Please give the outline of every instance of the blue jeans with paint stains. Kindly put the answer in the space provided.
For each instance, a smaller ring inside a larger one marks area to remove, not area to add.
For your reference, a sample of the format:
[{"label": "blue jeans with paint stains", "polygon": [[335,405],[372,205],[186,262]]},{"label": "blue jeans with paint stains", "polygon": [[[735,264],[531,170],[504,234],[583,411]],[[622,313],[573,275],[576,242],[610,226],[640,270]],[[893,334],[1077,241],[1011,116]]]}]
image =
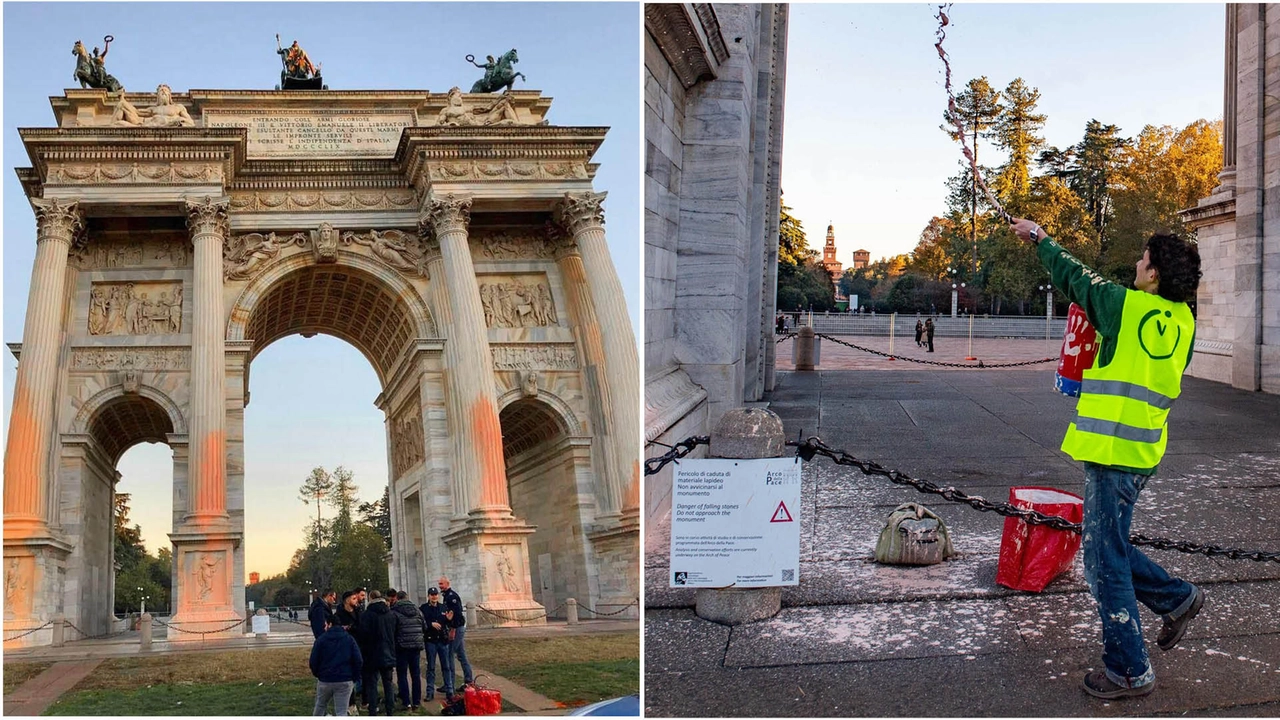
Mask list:
[{"label": "blue jeans with paint stains", "polygon": [[1084,466],[1086,479],[1084,496],[1083,545],[1085,578],[1098,605],[1102,622],[1104,647],[1103,658],[1107,676],[1118,685],[1131,688],[1143,686],[1155,681],[1143,638],[1137,603],[1141,602],[1156,614],[1178,616],[1190,606],[1195,590],[1190,583],[1172,576],[1131,544],[1129,539],[1133,508],[1149,477],[1087,462]]}]

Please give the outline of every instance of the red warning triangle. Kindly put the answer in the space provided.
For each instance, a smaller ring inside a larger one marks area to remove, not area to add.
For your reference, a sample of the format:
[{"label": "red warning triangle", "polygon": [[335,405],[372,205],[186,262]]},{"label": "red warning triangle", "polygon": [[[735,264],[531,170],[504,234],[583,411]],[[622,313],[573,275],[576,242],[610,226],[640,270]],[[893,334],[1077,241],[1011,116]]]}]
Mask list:
[{"label": "red warning triangle", "polygon": [[770,521],[772,523],[778,523],[793,522],[793,519],[784,503],[781,500]]}]

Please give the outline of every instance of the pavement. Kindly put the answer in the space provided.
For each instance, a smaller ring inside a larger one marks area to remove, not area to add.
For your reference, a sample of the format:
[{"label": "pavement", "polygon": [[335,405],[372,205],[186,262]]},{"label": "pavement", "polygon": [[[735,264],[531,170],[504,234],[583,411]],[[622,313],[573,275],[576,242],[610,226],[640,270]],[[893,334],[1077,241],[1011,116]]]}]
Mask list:
[{"label": "pavement", "polygon": [[[1040,595],[1010,590],[994,584],[1003,519],[818,459],[804,465],[802,489],[800,585],[783,589],[783,610],[772,619],[731,628],[700,619],[693,611],[693,590],[668,588],[669,517],[646,531],[645,695],[647,716],[1073,716],[1115,715],[1278,716],[1280,712],[1280,564],[1148,550],[1169,571],[1206,588],[1207,602],[1178,648],[1162,653],[1154,642],[1160,619],[1141,611],[1158,688],[1146,698],[1107,702],[1088,697],[1079,686],[1085,672],[1101,668],[1101,624],[1078,562]],[[926,369],[898,362],[892,369],[780,371],[768,406],[782,418],[789,437],[818,435],[830,445],[904,473],[996,500],[1006,500],[1010,486],[1048,486],[1082,494],[1083,471],[1057,449],[1076,402],[1053,391],[1054,364],[1006,370]],[[1186,377],[1183,393],[1171,411],[1168,453],[1134,509],[1134,533],[1280,552],[1280,398]],[[869,559],[889,511],[907,501],[924,503],[944,518],[960,556],[943,564],[919,568],[881,566]],[[1043,347],[1005,347],[992,340],[994,354],[1042,356]]]}]

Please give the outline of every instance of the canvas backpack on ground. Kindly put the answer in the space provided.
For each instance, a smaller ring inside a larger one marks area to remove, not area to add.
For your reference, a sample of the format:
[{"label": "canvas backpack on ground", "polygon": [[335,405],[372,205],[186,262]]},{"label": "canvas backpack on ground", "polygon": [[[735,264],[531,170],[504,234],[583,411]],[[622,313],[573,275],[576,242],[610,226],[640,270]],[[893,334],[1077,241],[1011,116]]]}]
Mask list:
[{"label": "canvas backpack on ground", "polygon": [[930,565],[940,563],[955,555],[948,530],[939,516],[924,506],[914,503],[906,503],[897,507],[890,515],[876,545],[875,558],[877,563],[899,565]]}]

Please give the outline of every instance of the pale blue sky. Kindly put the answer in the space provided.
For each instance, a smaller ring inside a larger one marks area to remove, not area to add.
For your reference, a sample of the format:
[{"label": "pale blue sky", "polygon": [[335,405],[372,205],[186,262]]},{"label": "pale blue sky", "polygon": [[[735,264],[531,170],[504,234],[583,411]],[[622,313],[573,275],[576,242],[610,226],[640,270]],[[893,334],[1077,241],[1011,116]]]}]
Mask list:
[{"label": "pale blue sky", "polygon": [[[417,89],[442,92],[457,84],[466,90],[481,74],[463,59],[517,48],[527,83],[517,81],[517,89],[539,90],[554,99],[549,118],[554,125],[611,126],[606,141],[593,160],[602,164],[594,188],[610,192],[606,204],[607,236],[637,334],[639,330],[639,6],[631,3],[59,3],[49,4],[5,3],[3,10],[4,62],[3,129],[4,173],[3,340],[20,342],[34,251],[34,219],[12,168],[30,165],[15,128],[53,125],[48,97],[73,86],[73,41],[100,46],[104,35],[115,35],[105,66],[130,91],[151,91],[162,82],[183,93],[189,89],[271,89],[280,79],[275,33],[286,46],[296,38],[333,89]],[[314,465],[353,468],[363,499],[379,498],[388,477],[383,416],[372,404],[380,389],[370,364],[351,346],[322,334],[306,341],[298,335],[275,343],[254,360],[245,426],[247,570],[268,575],[282,570],[299,542],[309,509],[296,500],[296,489]],[[144,539],[152,549],[165,545],[171,528],[171,454],[166,445],[141,445],[127,452],[120,462],[120,491],[134,493],[132,517],[142,524]],[[3,359],[5,442],[16,364],[6,349]]]},{"label": "pale blue sky", "polygon": [[[868,249],[874,258],[911,251],[931,216],[945,212],[945,179],[960,171],[961,149],[938,129],[946,102],[942,64],[935,51],[936,5],[916,3],[891,5],[791,4],[782,173],[783,198],[804,225],[811,248],[822,249],[828,223],[834,222],[839,261],[850,267],[854,249]],[[1079,141],[1090,118],[1119,126],[1122,136],[1134,137],[1145,124],[1183,126],[1199,118],[1221,118],[1225,12],[1222,4],[960,4],[953,6],[946,42],[957,88],[983,74],[999,90],[1017,76],[1041,91],[1040,110],[1049,117],[1043,133],[1050,144],[1065,147]],[[979,161],[993,167],[1003,159],[985,143],[979,149]]]}]

